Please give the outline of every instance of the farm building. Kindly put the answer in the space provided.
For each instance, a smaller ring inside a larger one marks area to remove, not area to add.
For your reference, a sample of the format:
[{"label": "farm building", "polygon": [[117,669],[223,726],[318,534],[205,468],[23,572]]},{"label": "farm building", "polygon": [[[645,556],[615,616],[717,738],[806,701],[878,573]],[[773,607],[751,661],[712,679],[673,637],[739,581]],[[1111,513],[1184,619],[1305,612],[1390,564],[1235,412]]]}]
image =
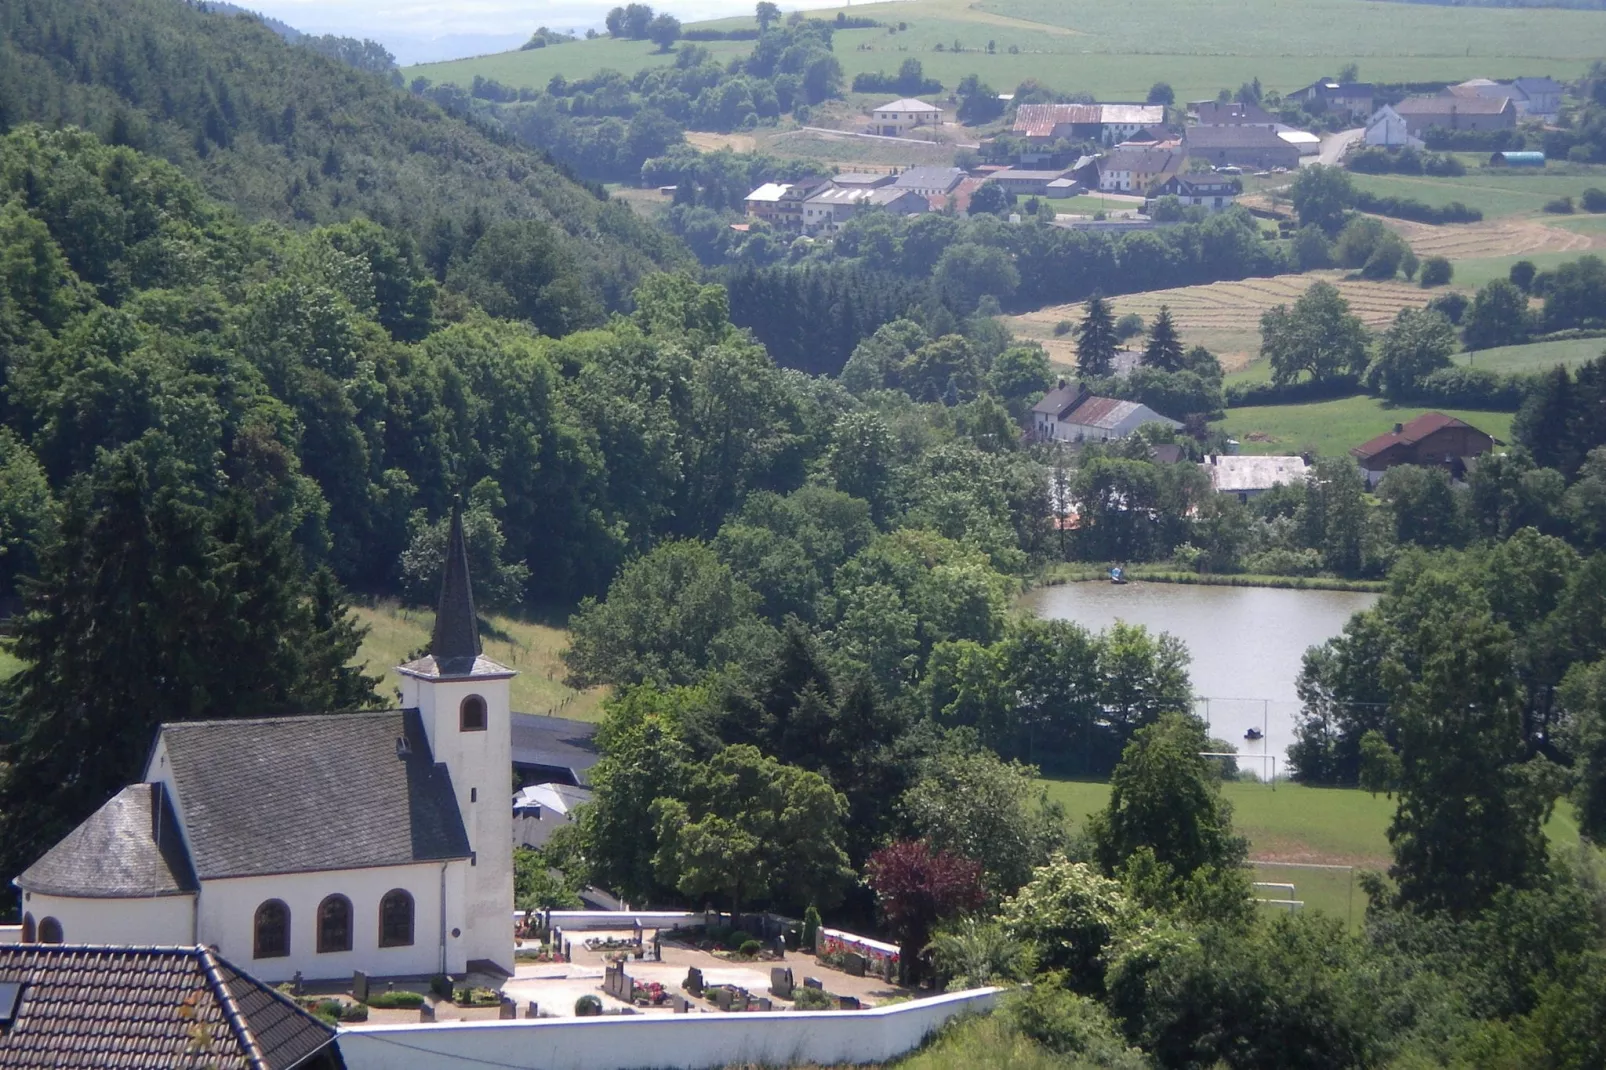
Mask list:
[{"label": "farm building", "polygon": [[1504,151],[1491,154],[1489,166],[1532,167],[1544,168],[1546,162],[1545,154],[1541,151]]},{"label": "farm building", "polygon": [[1220,211],[1232,206],[1241,190],[1241,183],[1234,178],[1207,173],[1174,175],[1149,187],[1146,197],[1145,212],[1150,211],[1155,200],[1168,196],[1176,196],[1184,207],[1203,207],[1211,211]]},{"label": "farm building", "polygon": [[1183,426],[1180,422],[1166,418],[1141,403],[1093,395],[1081,384],[1067,385],[1063,380],[1031,409],[1031,433],[1040,440],[1073,443],[1110,441],[1126,438],[1144,424],[1159,422],[1178,430]]},{"label": "farm building", "polygon": [[1372,117],[1365,130],[1365,144],[1369,147],[1422,149],[1424,145],[1421,139],[1412,135],[1404,118],[1389,105],[1383,105]]},{"label": "farm building", "polygon": [[789,186],[783,183],[766,183],[749,193],[744,201],[746,214],[749,218],[761,220],[774,224],[779,222],[780,214],[780,204]]},{"label": "farm building", "polygon": [[1521,115],[1534,118],[1553,120],[1559,116],[1565,87],[1549,77],[1522,77],[1514,80],[1511,84],[1514,99]]},{"label": "farm building", "polygon": [[1283,139],[1276,132],[1260,127],[1210,127],[1194,126],[1187,129],[1184,139],[1184,149],[1189,160],[1203,160],[1214,166],[1235,166],[1266,171],[1279,166],[1292,169],[1298,166],[1301,150]]},{"label": "farm building", "polygon": [[1190,111],[1198,126],[1251,126],[1274,130],[1279,126],[1279,119],[1253,103],[1207,101],[1190,106]]},{"label": "farm building", "polygon": [[926,197],[914,191],[892,188],[832,187],[810,198],[804,205],[803,231],[807,234],[834,233],[861,210],[869,208],[881,208],[898,215],[924,214],[931,209]]},{"label": "farm building", "polygon": [[912,167],[898,175],[891,184],[892,188],[915,192],[927,197],[944,196],[952,192],[966,176],[966,172],[957,167]]},{"label": "farm building", "polygon": [[1176,172],[1183,162],[1182,153],[1169,149],[1132,146],[1115,148],[1098,160],[1098,187],[1101,191],[1144,194],[1152,184],[1163,180]]},{"label": "farm building", "polygon": [[1390,467],[1407,464],[1444,468],[1458,479],[1466,473],[1468,461],[1492,450],[1498,440],[1465,422],[1438,412],[1428,412],[1407,423],[1394,425],[1393,430],[1349,450],[1365,472],[1369,486],[1375,486]]},{"label": "farm building", "polygon": [[[988,177],[985,181],[996,184],[1010,194],[1029,196],[1051,195],[1050,185],[1066,178],[1069,173],[1065,170],[1038,170],[1012,168],[998,171]],[[1074,180],[1068,180],[1074,185]]]},{"label": "farm building", "polygon": [[1012,132],[1016,135],[1040,144],[1056,140],[1094,140],[1112,146],[1146,127],[1163,125],[1165,118],[1164,105],[1112,104],[1047,104],[1023,105],[1018,108]]},{"label": "farm building", "polygon": [[871,133],[886,136],[899,136],[916,127],[941,124],[944,112],[941,108],[919,100],[905,98],[873,108]]},{"label": "farm building", "polygon": [[1491,131],[1515,128],[1518,111],[1508,96],[1495,97],[1440,95],[1410,97],[1395,105],[1394,110],[1405,120],[1409,134],[1420,137],[1425,131],[1435,128],[1470,131]]},{"label": "farm building", "polygon": [[1285,99],[1297,101],[1305,105],[1306,110],[1314,112],[1329,111],[1364,119],[1374,112],[1374,87],[1367,83],[1343,83],[1324,78],[1286,95]]},{"label": "farm building", "polygon": [[1200,467],[1210,480],[1213,490],[1220,494],[1236,496],[1242,503],[1267,492],[1277,485],[1292,485],[1309,480],[1310,466],[1306,458],[1299,456],[1249,456],[1212,454]]}]

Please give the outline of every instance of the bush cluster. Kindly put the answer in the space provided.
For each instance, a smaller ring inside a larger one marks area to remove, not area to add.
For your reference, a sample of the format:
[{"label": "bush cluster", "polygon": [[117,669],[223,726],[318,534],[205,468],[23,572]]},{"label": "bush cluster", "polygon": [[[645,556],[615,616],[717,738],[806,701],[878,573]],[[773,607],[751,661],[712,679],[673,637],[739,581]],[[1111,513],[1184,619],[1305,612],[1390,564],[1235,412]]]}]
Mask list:
[{"label": "bush cluster", "polygon": [[1359,189],[1354,196],[1354,208],[1364,212],[1431,224],[1479,222],[1484,218],[1481,210],[1471,208],[1459,201],[1453,201],[1441,207],[1435,207],[1414,199],[1391,196],[1381,196]]}]

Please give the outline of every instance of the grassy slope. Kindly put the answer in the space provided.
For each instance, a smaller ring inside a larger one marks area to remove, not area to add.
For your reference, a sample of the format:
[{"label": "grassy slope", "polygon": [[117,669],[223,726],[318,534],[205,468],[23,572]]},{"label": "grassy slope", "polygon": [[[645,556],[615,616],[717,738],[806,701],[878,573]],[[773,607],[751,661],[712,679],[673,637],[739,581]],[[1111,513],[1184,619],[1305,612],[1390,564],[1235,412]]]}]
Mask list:
[{"label": "grassy slope", "polygon": [[[516,712],[549,713],[580,720],[600,720],[600,704],[606,689],[576,692],[562,684],[564,669],[557,656],[568,644],[567,633],[560,629],[501,616],[490,616],[482,633],[485,655],[521,673],[512,682],[512,707]],[[355,612],[370,630],[358,656],[372,674],[384,671],[387,679],[379,687],[390,698],[399,684],[391,668],[427,645],[435,616],[431,611],[404,608],[392,602],[382,602],[373,607],[359,607]]]},{"label": "grassy slope", "polygon": [[[1409,197],[1438,207],[1458,201],[1483,212],[1486,219],[1511,215],[1540,213],[1545,203],[1557,197],[1570,196],[1576,201],[1585,189],[1606,185],[1606,168],[1569,166],[1566,173],[1494,169],[1473,171],[1463,176],[1451,177],[1353,174],[1352,179],[1357,187],[1381,196]],[[1549,216],[1546,221],[1553,222],[1559,217]]]},{"label": "grassy slope", "polygon": [[[1331,401],[1277,406],[1258,406],[1229,409],[1225,420],[1216,425],[1241,442],[1245,454],[1289,453],[1309,450],[1325,456],[1344,456],[1349,449],[1389,430],[1394,423],[1407,422],[1426,410],[1420,407],[1390,408],[1380,399],[1359,396]],[[1463,419],[1502,440],[1509,441],[1513,414],[1449,409],[1436,410]],[[1250,435],[1266,435],[1265,439],[1250,439]]]},{"label": "grassy slope", "polygon": [[1606,354],[1606,338],[1593,338],[1533,343],[1529,345],[1504,347],[1459,355],[1456,362],[1506,373],[1527,373],[1549,370],[1559,363],[1573,368]]},{"label": "grassy slope", "polygon": [[[1387,81],[1454,80],[1476,76],[1503,77],[1544,70],[1557,77],[1578,76],[1598,54],[1606,13],[1541,9],[1523,10],[1383,4],[1359,0],[1314,0],[1296,5],[1274,0],[1159,0],[1136,7],[1091,0],[915,0],[907,3],[855,4],[844,12],[909,28],[892,34],[886,28],[838,32],[835,50],[849,79],[861,71],[895,71],[904,58],[920,58],[926,71],[950,89],[971,72],[1003,91],[1033,77],[1064,91],[1091,91],[1106,99],[1141,99],[1154,81],[1169,81],[1182,99],[1207,97],[1257,76],[1270,88],[1293,89],[1354,60],[1365,78]],[[467,84],[476,73],[513,85],[542,86],[556,72],[569,77],[610,66],[628,73],[666,60],[647,43],[600,40],[407,69],[404,74]],[[706,42],[722,61],[751,47],[747,42]],[[721,27],[753,24],[744,19],[718,22]],[[834,10],[810,14],[830,18]]]}]

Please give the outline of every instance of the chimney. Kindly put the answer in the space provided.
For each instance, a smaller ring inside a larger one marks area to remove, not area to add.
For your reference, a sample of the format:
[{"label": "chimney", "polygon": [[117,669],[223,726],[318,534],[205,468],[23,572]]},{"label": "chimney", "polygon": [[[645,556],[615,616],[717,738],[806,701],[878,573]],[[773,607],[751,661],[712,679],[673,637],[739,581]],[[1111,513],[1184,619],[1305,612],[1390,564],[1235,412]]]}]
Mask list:
[{"label": "chimney", "polygon": [[395,742],[396,756],[400,759],[405,759],[411,755],[411,750],[410,745],[405,736],[398,736]]},{"label": "chimney", "polygon": [[1209,458],[1211,466],[1218,466],[1218,455],[1212,453]]},{"label": "chimney", "polygon": [[1063,377],[1058,380],[1057,388],[1062,390],[1066,388],[1067,384]]},{"label": "chimney", "polygon": [[1401,423],[1395,423],[1393,429],[1393,433],[1397,435],[1402,434],[1404,425]]}]

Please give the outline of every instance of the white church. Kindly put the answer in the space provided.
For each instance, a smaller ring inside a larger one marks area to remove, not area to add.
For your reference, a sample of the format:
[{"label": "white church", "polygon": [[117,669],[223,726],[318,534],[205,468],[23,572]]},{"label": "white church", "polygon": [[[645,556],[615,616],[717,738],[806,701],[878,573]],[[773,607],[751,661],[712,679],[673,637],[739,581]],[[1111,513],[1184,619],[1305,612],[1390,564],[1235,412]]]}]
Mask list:
[{"label": "white church", "polygon": [[380,977],[513,968],[510,682],[514,672],[482,656],[460,517],[454,514],[430,654],[397,668],[403,680],[401,710],[163,724],[152,746],[142,782],[125,788],[13,881],[22,894],[24,942],[85,944],[210,945],[264,981],[349,977],[355,969]]}]

